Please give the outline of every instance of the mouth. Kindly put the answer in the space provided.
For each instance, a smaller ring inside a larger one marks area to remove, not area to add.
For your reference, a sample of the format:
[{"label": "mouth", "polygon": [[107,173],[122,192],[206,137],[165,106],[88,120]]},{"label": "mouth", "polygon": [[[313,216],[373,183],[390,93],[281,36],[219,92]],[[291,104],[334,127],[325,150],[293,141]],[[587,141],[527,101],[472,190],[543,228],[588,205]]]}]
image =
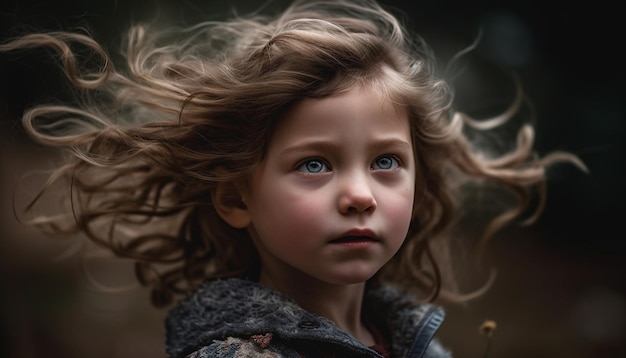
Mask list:
[{"label": "mouth", "polygon": [[342,234],[339,238],[330,241],[331,244],[357,244],[361,243],[363,244],[379,242],[379,240],[374,232],[368,229],[351,229]]},{"label": "mouth", "polygon": [[358,243],[362,243],[377,242],[378,240],[372,237],[368,236],[344,236],[337,239],[335,239],[330,241],[331,244],[345,244]]}]

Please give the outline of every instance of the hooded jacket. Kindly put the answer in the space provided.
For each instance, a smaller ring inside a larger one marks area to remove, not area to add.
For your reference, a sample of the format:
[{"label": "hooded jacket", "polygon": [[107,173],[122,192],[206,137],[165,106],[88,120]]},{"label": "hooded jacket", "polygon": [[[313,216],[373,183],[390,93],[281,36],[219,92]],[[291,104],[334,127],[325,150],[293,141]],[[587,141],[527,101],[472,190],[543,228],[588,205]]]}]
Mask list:
[{"label": "hooded jacket", "polygon": [[[378,358],[383,357],[374,350],[367,347],[326,318],[309,313],[285,296],[257,283],[241,279],[233,278],[206,282],[169,312],[166,319],[167,351],[170,358],[249,357],[366,357]],[[429,304],[415,304],[410,298],[389,287],[366,291],[363,304],[363,311],[370,321],[386,334],[393,357],[450,358],[450,353],[433,337],[443,320],[444,314],[441,309]]]}]

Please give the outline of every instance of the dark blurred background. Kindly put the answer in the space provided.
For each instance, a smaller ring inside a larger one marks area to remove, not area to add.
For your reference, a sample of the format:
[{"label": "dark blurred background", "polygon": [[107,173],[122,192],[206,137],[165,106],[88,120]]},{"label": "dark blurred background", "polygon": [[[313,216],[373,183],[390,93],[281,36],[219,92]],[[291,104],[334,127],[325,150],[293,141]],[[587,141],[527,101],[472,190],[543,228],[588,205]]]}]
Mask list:
[{"label": "dark blurred background", "polygon": [[[510,1],[504,2],[397,1],[388,0],[381,3],[404,13],[410,28],[426,39],[443,65],[482,34],[481,43],[462,63],[462,75],[455,79],[459,109],[475,115],[498,109],[512,97],[509,72],[516,73],[529,99],[537,129],[536,144],[540,154],[562,149],[578,155],[589,167],[589,175],[563,165],[550,171],[546,212],[534,226],[504,229],[491,243],[486,257],[499,274],[493,287],[485,296],[463,305],[447,307],[448,317],[440,332],[441,338],[454,352],[456,357],[483,357],[487,342],[477,329],[486,318],[498,323],[488,357],[626,357],[626,243],[622,228],[625,202],[626,106],[623,15],[618,6],[599,1],[591,2]],[[48,239],[17,222],[11,207],[16,182],[30,169],[50,169],[56,154],[31,142],[20,127],[18,119],[25,107],[50,98],[63,98],[64,79],[49,60],[39,60],[36,52],[0,55],[0,318],[0,357],[164,357],[163,311],[148,306],[148,292],[142,289],[120,293],[103,293],[89,286],[77,258],[58,259],[68,244]],[[133,22],[152,21],[175,24],[189,24],[209,19],[223,19],[233,7],[243,14],[261,7],[262,1],[156,1],[0,0],[0,40],[32,30],[67,30],[85,27],[114,54],[123,31]],[[92,271],[100,283],[132,284],[130,268],[101,258]],[[268,8],[282,8],[288,1],[267,2]],[[25,184],[17,194],[32,195]]]}]

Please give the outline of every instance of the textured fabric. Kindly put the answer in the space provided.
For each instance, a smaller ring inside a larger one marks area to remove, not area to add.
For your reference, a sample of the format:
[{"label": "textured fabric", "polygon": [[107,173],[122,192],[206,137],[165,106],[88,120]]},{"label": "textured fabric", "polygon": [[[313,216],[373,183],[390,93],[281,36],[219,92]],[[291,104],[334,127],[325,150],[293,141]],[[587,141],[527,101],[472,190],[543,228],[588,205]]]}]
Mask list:
[{"label": "textured fabric", "polygon": [[[375,351],[365,346],[349,334],[336,327],[332,321],[309,313],[288,298],[255,282],[238,279],[227,279],[207,282],[186,299],[170,311],[166,320],[167,342],[167,353],[171,358],[251,357],[382,357]],[[431,340],[443,317],[443,310],[428,304],[416,305],[407,297],[386,286],[385,288],[369,291],[365,296],[363,310],[368,319],[387,335],[393,357],[408,357],[411,349],[415,347],[424,347],[426,353],[418,355],[427,358],[443,358],[452,356],[435,340]]]}]

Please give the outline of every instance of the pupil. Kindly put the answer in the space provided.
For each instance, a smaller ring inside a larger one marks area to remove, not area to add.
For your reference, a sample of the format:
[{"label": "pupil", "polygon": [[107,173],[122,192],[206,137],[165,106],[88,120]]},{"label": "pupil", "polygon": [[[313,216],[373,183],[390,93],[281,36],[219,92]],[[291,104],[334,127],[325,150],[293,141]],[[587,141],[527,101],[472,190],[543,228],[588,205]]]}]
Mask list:
[{"label": "pupil", "polygon": [[320,169],[321,171],[321,163],[317,161],[312,161],[308,163],[307,164],[308,170],[312,172],[318,172]]},{"label": "pupil", "polygon": [[380,158],[378,163],[381,168],[388,168],[391,166],[391,162],[390,158],[384,157],[385,158]]}]

